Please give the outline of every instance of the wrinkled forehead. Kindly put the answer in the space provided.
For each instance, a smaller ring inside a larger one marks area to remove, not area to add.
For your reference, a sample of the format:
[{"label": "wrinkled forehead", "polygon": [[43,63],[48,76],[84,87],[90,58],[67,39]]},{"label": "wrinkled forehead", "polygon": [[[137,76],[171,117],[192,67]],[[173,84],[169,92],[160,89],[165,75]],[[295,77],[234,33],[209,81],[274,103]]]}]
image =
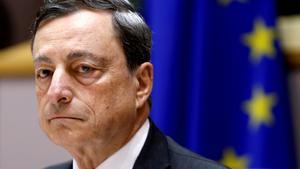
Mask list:
[{"label": "wrinkled forehead", "polygon": [[62,40],[60,39],[70,40],[75,38],[79,38],[75,41],[83,41],[87,38],[92,38],[97,41],[104,40],[111,38],[115,38],[115,33],[112,22],[112,12],[107,10],[94,10],[80,9],[80,10],[73,12],[69,14],[52,19],[44,20],[39,27],[34,40],[33,47],[33,53],[35,53],[36,49],[40,49],[42,47],[39,45],[44,45],[48,42],[55,42],[55,40]]}]

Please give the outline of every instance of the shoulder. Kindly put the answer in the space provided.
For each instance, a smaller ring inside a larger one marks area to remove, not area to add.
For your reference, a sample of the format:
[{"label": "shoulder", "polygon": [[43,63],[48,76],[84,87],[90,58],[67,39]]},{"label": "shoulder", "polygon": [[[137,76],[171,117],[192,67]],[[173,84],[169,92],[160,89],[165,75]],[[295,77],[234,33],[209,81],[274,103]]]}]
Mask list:
[{"label": "shoulder", "polygon": [[69,161],[57,164],[50,166],[49,166],[43,169],[72,169],[72,161],[71,160]]},{"label": "shoulder", "polygon": [[193,169],[228,169],[228,168],[216,162],[205,158],[181,146],[169,137],[167,137],[168,147],[170,162],[172,166],[172,169],[182,169],[186,168]]}]

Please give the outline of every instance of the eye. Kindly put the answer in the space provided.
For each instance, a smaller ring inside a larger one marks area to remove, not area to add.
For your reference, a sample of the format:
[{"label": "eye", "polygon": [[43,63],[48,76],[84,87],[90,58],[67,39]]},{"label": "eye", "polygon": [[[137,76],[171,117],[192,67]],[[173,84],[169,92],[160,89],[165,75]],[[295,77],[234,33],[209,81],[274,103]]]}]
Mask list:
[{"label": "eye", "polygon": [[37,71],[37,78],[44,79],[51,75],[51,71],[47,69],[41,69]]},{"label": "eye", "polygon": [[81,65],[77,67],[77,72],[84,74],[86,74],[94,70],[95,69],[87,65]]},{"label": "eye", "polygon": [[100,68],[100,67],[93,63],[79,61],[74,63],[70,66],[72,73],[72,74],[76,79],[79,82],[84,85],[89,85],[91,84],[100,78],[103,73],[103,69]]}]

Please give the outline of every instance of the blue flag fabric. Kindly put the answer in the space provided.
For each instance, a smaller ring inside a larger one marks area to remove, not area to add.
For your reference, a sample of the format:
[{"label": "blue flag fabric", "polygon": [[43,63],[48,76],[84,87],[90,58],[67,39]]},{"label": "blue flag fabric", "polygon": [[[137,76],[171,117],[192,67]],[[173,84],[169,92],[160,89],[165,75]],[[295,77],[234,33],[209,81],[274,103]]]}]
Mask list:
[{"label": "blue flag fabric", "polygon": [[151,114],[153,119],[163,131],[185,146],[207,157],[221,162],[234,168],[296,168],[295,150],[287,90],[283,56],[278,49],[278,43],[275,29],[276,9],[274,0],[191,0],[187,1],[179,0],[144,0],[142,11],[153,32],[153,43],[152,60],[155,69],[153,99],[153,106]]}]

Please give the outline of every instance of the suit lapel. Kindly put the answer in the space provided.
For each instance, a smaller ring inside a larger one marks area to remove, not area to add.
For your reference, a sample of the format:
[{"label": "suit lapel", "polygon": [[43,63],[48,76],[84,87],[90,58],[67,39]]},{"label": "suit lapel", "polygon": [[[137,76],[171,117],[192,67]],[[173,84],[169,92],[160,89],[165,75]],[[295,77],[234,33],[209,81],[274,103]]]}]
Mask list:
[{"label": "suit lapel", "polygon": [[169,168],[170,164],[169,162],[168,145],[167,141],[165,137],[154,124],[150,118],[150,129],[145,143],[142,149],[140,154],[137,159],[133,168],[134,169],[164,169]]}]

